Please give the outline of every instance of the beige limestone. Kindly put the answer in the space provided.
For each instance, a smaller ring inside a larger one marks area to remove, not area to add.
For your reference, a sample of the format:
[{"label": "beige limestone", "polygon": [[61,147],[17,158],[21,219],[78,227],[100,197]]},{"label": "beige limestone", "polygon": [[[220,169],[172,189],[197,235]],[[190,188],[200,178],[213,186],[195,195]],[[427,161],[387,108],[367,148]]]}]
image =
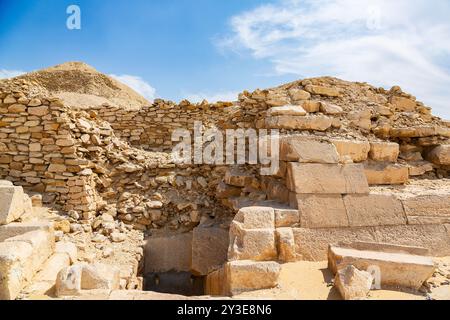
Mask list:
[{"label": "beige limestone", "polygon": [[277,129],[300,130],[307,130],[326,131],[331,127],[332,123],[332,118],[327,116],[321,115],[309,115],[305,116],[277,116],[267,117],[265,120],[265,124],[267,128],[272,129]]},{"label": "beige limestone", "polygon": [[399,154],[399,144],[395,143],[385,142],[371,142],[370,145],[370,150],[369,155],[372,160],[382,162],[396,162],[398,158]]},{"label": "beige limestone", "polygon": [[428,155],[428,159],[434,163],[434,164],[441,165],[445,165],[450,166],[450,145],[441,145],[439,146],[434,148]]},{"label": "beige limestone", "polygon": [[304,116],[306,115],[306,111],[300,106],[288,105],[280,107],[273,107],[269,109],[267,115],[270,116]]},{"label": "beige limestone", "polygon": [[370,150],[370,145],[368,141],[362,141],[344,140],[332,139],[331,141],[335,146],[339,155],[342,159],[349,156],[351,160],[356,163],[366,161],[368,158],[368,154]]},{"label": "beige limestone", "polygon": [[385,163],[364,163],[364,171],[369,185],[392,185],[405,184],[409,179],[409,170],[407,166],[397,164]]},{"label": "beige limestone", "polygon": [[243,229],[273,229],[275,225],[275,215],[274,208],[270,207],[256,206],[254,207],[245,207],[239,210],[239,211],[235,216],[234,221],[239,223]]},{"label": "beige limestone", "polygon": [[0,225],[8,224],[20,218],[24,214],[26,205],[25,201],[24,196],[23,188],[18,186],[0,186]]},{"label": "beige limestone", "polygon": [[374,279],[371,274],[365,271],[361,271],[356,268],[352,265],[350,265],[337,271],[335,278],[334,284],[344,300],[358,300],[367,298],[367,296],[371,288]]},{"label": "beige limestone", "polygon": [[96,263],[92,264],[82,266],[81,285],[81,289],[83,290],[106,289],[111,290],[115,290],[119,289],[120,275],[120,269],[114,266],[100,263]]},{"label": "beige limestone", "polygon": [[280,144],[280,159],[284,161],[288,161],[306,163],[320,163],[335,164],[339,162],[339,156],[334,145],[326,141],[322,141],[316,138],[310,138],[302,136],[288,136],[281,139]]},{"label": "beige limestone", "polygon": [[307,85],[305,88],[306,91],[312,94],[325,96],[332,97],[336,97],[340,96],[340,93],[338,89],[337,88],[320,86],[316,85]]},{"label": "beige limestone", "polygon": [[284,262],[289,262],[296,261],[295,242],[294,236],[292,228],[276,228],[276,237],[278,253],[278,260]]}]

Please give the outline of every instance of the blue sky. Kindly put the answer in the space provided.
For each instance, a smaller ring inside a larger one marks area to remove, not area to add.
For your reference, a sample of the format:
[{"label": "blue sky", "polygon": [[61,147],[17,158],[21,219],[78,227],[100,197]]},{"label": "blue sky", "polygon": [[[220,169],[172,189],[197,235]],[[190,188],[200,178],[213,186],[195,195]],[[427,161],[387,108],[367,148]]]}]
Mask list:
[{"label": "blue sky", "polygon": [[[388,87],[398,84],[435,109],[436,114],[450,119],[450,2],[446,0],[375,0],[274,0],[270,1],[244,0],[78,0],[0,0],[0,78],[69,61],[83,61],[108,74],[112,74],[136,89],[149,98],[160,97],[177,101],[185,97],[192,99],[231,99],[242,90],[268,87],[301,78],[326,75]],[[81,8],[81,30],[67,30],[66,25],[66,8],[73,3]]]}]

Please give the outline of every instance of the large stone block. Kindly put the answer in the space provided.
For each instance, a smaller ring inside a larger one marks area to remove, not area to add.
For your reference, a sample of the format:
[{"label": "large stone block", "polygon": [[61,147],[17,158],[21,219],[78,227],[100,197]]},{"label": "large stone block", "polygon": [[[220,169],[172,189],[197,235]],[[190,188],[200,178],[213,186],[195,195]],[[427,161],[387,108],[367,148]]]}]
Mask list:
[{"label": "large stone block", "polygon": [[229,243],[229,231],[225,229],[216,226],[208,227],[199,226],[193,230],[192,249],[192,258],[191,271],[197,275],[205,275],[219,268],[226,262]]},{"label": "large stone block", "polygon": [[437,147],[436,147],[429,152],[427,156],[428,159],[435,164],[439,165],[443,165],[450,166],[450,145],[441,145]]},{"label": "large stone block", "polygon": [[320,163],[335,164],[339,162],[339,156],[334,145],[329,142],[320,140],[316,138],[301,136],[288,136],[282,138],[280,142],[280,160],[305,163]]},{"label": "large stone block", "polygon": [[257,206],[252,207],[247,207],[241,208],[235,216],[234,221],[240,223],[243,229],[257,229],[274,228],[275,224],[275,215],[273,207]]},{"label": "large stone block", "polygon": [[114,266],[100,263],[93,263],[95,264],[84,265],[82,269],[81,284],[81,290],[89,290],[102,289],[115,290],[119,289],[120,275],[120,269]]},{"label": "large stone block", "polygon": [[53,228],[52,223],[42,222],[30,222],[22,223],[14,222],[7,225],[0,225],[0,242],[2,242],[9,238],[24,234],[31,231],[41,230],[51,232],[53,232]]},{"label": "large stone block", "polygon": [[379,270],[379,272],[375,277],[375,281],[377,276],[381,285],[389,286],[410,288],[418,290],[426,280],[432,276],[435,270],[434,263],[430,257],[421,256],[399,253],[372,251],[366,251],[330,246],[328,255],[329,267],[333,273],[337,273],[342,269],[352,265],[360,270]]},{"label": "large stone block", "polygon": [[275,260],[277,257],[277,253],[274,229],[244,229],[240,223],[233,221],[230,227],[230,243],[228,251],[228,260],[245,260],[266,261]]},{"label": "large stone block", "polygon": [[437,224],[450,223],[450,194],[438,191],[431,193],[422,195],[408,194],[401,195],[401,201],[403,205],[409,224]]},{"label": "large stone block", "polygon": [[338,88],[328,87],[321,86],[317,85],[307,85],[305,88],[306,91],[312,94],[325,96],[332,97],[339,97],[341,94]]},{"label": "large stone block", "polygon": [[274,288],[278,283],[279,274],[281,269],[279,264],[273,261],[267,262],[243,261],[233,261],[226,264],[227,279],[230,292],[232,295],[236,295],[245,292],[263,289]]},{"label": "large stone block", "polygon": [[303,260],[314,261],[323,261],[327,259],[327,250],[330,243],[345,242],[356,242],[360,241],[367,242],[375,242],[390,243],[399,245],[423,247],[429,249],[434,256],[446,256],[450,255],[450,234],[444,225],[404,225],[400,226],[388,226],[348,228],[327,228],[317,229],[293,228],[296,246],[296,252]]},{"label": "large stone block", "polygon": [[32,246],[28,243],[24,242],[4,242],[0,244],[0,300],[14,300],[26,284],[25,275],[29,276],[32,272],[28,268],[30,267],[29,263],[29,259],[32,254],[33,250]]},{"label": "large stone block", "polygon": [[273,107],[267,111],[268,116],[304,116],[306,115],[306,111],[300,106],[292,105],[288,105],[284,106],[278,107]]},{"label": "large stone block", "polygon": [[339,194],[297,194],[296,197],[298,208],[300,215],[301,226],[307,228],[323,228],[346,227],[350,226],[346,210],[342,196]]},{"label": "large stone block", "polygon": [[26,205],[27,205],[24,196],[23,188],[19,186],[10,186],[0,185],[0,225],[8,224],[20,218],[24,214]]},{"label": "large stone block", "polygon": [[192,232],[163,237],[149,237],[145,246],[145,273],[179,271],[184,271],[189,272],[191,267],[192,255]]},{"label": "large stone block", "polygon": [[313,115],[309,116],[274,116],[265,118],[266,123],[265,124],[266,128],[273,129],[301,130],[308,130],[325,131],[331,127],[333,120],[331,117],[320,115]]},{"label": "large stone block", "polygon": [[276,228],[285,227],[291,227],[300,223],[300,215],[299,210],[290,208],[275,208],[275,226]]},{"label": "large stone block", "polygon": [[395,143],[385,142],[371,142],[370,145],[370,150],[369,154],[371,159],[375,161],[386,162],[396,162],[400,153],[399,144]]},{"label": "large stone block", "polygon": [[409,179],[409,171],[408,167],[396,164],[386,163],[364,163],[364,171],[369,185],[392,185],[405,184]]},{"label": "large stone block", "polygon": [[335,146],[339,155],[340,155],[341,159],[348,157],[355,163],[360,162],[366,161],[368,158],[368,154],[370,150],[370,145],[368,141],[364,141],[342,140],[334,139],[330,141],[335,145]]},{"label": "large stone block", "polygon": [[276,237],[278,252],[278,260],[284,262],[291,262],[297,260],[295,249],[295,240],[292,228],[276,228]]},{"label": "large stone block", "polygon": [[354,193],[363,194],[367,194],[369,191],[367,180],[364,174],[363,166],[359,164],[336,165],[330,164],[304,164],[289,162],[287,169],[287,186],[289,190],[298,194],[350,194]]},{"label": "large stone block", "polygon": [[347,213],[350,226],[355,227],[375,226],[392,225],[402,225],[406,224],[406,219],[402,204],[399,200],[392,195],[372,193],[368,195],[344,195],[344,202]]}]

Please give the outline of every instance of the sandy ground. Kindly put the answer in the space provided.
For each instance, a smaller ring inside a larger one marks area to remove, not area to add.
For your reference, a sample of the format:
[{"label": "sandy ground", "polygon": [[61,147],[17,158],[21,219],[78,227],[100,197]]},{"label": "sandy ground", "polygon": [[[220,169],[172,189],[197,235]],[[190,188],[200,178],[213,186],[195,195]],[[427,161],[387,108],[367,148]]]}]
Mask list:
[{"label": "sandy ground", "polygon": [[[274,289],[257,291],[240,295],[236,297],[241,299],[250,298],[278,299],[299,300],[341,300],[340,294],[331,285],[333,277],[331,273],[327,268],[327,262],[303,262],[290,263],[282,265],[279,281],[279,287]],[[369,300],[425,300],[426,296],[421,293],[413,293],[384,290],[370,292]]]}]

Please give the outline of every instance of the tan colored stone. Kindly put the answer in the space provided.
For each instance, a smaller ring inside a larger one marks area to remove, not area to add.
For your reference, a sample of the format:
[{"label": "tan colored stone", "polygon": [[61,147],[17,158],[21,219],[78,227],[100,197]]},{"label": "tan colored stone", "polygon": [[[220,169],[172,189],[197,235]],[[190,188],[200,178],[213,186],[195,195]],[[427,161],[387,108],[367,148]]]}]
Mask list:
[{"label": "tan colored stone", "polygon": [[443,192],[436,191],[434,194],[419,195],[411,194],[405,195],[400,198],[403,205],[409,224],[437,224],[450,223],[450,194]]},{"label": "tan colored stone", "polygon": [[119,289],[120,275],[120,271],[117,267],[100,263],[93,263],[95,264],[84,265],[82,269],[81,284],[81,289],[83,290],[106,289],[111,290],[115,290]]},{"label": "tan colored stone", "polygon": [[292,228],[276,228],[276,237],[278,253],[278,257],[279,261],[285,262],[289,262],[296,261],[297,257],[295,251],[295,241],[293,233]]},{"label": "tan colored stone", "polygon": [[271,207],[253,206],[255,207],[245,207],[239,210],[239,212],[234,216],[234,221],[239,223],[243,229],[273,229],[275,225],[275,216],[274,209]]},{"label": "tan colored stone", "polygon": [[375,226],[392,225],[399,225],[406,224],[406,220],[404,210],[401,202],[392,195],[388,194],[380,194],[372,193],[368,195],[344,195],[344,204],[347,211],[347,214],[350,226],[355,227]]},{"label": "tan colored stone", "polygon": [[273,261],[267,262],[243,261],[233,261],[226,264],[226,271],[229,289],[232,295],[236,295],[244,292],[272,288],[276,286],[278,282],[278,279],[281,268],[279,264]]},{"label": "tan colored stone", "polygon": [[50,164],[47,170],[49,172],[54,172],[61,173],[66,171],[67,169],[67,167],[65,165],[61,164]]},{"label": "tan colored stone", "polygon": [[229,243],[229,233],[226,229],[214,226],[212,227],[205,227],[201,226],[193,229],[192,249],[192,259],[191,270],[194,274],[201,275],[206,275],[211,272],[218,269],[226,262]]},{"label": "tan colored stone", "polygon": [[46,106],[41,106],[37,107],[29,107],[27,111],[30,115],[40,116],[44,116],[48,114],[49,112],[49,108]]},{"label": "tan colored stone", "polygon": [[312,94],[325,96],[332,97],[338,97],[341,95],[339,90],[336,88],[326,87],[314,85],[307,85],[305,88],[306,91]]},{"label": "tan colored stone", "polygon": [[319,112],[320,111],[321,103],[322,102],[316,101],[303,101],[301,105],[306,112],[311,113]]},{"label": "tan colored stone", "polygon": [[332,123],[332,118],[326,116],[318,115],[313,115],[309,116],[278,116],[268,117],[265,119],[266,123],[266,127],[270,129],[277,129],[300,130],[308,130],[325,131],[331,127]]},{"label": "tan colored stone", "polygon": [[233,221],[230,227],[230,243],[228,251],[228,260],[243,260],[266,261],[277,259],[277,253],[275,239],[274,229],[244,229],[240,223]]},{"label": "tan colored stone", "polygon": [[58,273],[55,286],[56,295],[59,297],[66,296],[73,296],[81,294],[81,283],[82,279],[83,265],[77,264],[72,266],[64,268]]},{"label": "tan colored stone", "polygon": [[[352,249],[330,246],[328,258],[329,264],[329,268],[335,273],[351,264],[360,270],[369,270],[375,266],[380,271],[379,278],[381,285],[418,289],[421,287],[424,282],[432,276],[435,270],[434,264],[431,258],[422,256],[412,255],[401,253],[391,253],[372,251],[363,251]],[[377,277],[375,274],[375,281],[377,281]]]},{"label": "tan colored stone", "polygon": [[390,185],[405,184],[409,179],[409,172],[408,167],[396,164],[384,163],[364,163],[364,171],[368,181],[369,185]]},{"label": "tan colored stone", "polygon": [[289,94],[292,100],[295,101],[309,100],[311,98],[311,94],[308,92],[301,89],[295,88],[289,90]]},{"label": "tan colored stone", "polygon": [[55,250],[55,254],[61,253],[62,254],[66,254],[70,259],[70,263],[75,263],[77,260],[78,254],[78,250],[75,244],[71,242],[61,242],[63,241],[56,243]]},{"label": "tan colored stone", "polygon": [[371,274],[365,271],[361,271],[351,265],[347,266],[347,267],[337,271],[335,279],[334,284],[344,300],[358,300],[366,298],[372,286],[374,279]]},{"label": "tan colored stone", "polygon": [[358,164],[337,165],[331,164],[304,164],[288,162],[287,179],[287,187],[293,192],[300,194],[333,194],[368,193],[368,186],[366,178],[364,174],[363,166]]},{"label": "tan colored stone", "polygon": [[41,105],[42,104],[41,100],[37,98],[33,98],[33,100],[32,98],[28,104],[29,107],[36,107]]},{"label": "tan colored stone", "polygon": [[276,228],[287,227],[291,227],[299,223],[300,223],[300,215],[299,210],[290,208],[275,208],[275,224]]},{"label": "tan colored stone", "polygon": [[306,112],[302,107],[298,106],[290,105],[285,105],[287,106],[277,107],[272,107],[272,108],[268,110],[268,116],[305,116]]},{"label": "tan colored stone", "polygon": [[14,104],[8,107],[8,112],[11,113],[22,113],[26,111],[26,106],[21,104]]},{"label": "tan colored stone", "polygon": [[415,111],[416,105],[417,107],[416,102],[410,99],[403,97],[396,96],[392,96],[390,99],[390,103],[395,106],[396,110],[399,111],[404,112],[408,112]]},{"label": "tan colored stone", "polygon": [[443,165],[450,166],[450,145],[441,145],[439,146],[434,148],[427,156],[428,159],[435,164],[439,165]]},{"label": "tan colored stone", "polygon": [[399,144],[395,143],[383,142],[371,142],[370,145],[370,150],[369,155],[371,159],[375,161],[386,162],[396,162],[398,158],[399,154]]},{"label": "tan colored stone", "polygon": [[330,115],[339,115],[343,113],[343,109],[339,106],[329,103],[325,102],[321,102],[320,111],[325,114]]},{"label": "tan colored stone", "polygon": [[225,183],[231,185],[231,186],[244,187],[251,185],[255,181],[255,177],[252,174],[244,172],[239,169],[235,168],[233,168],[228,170],[225,174],[224,181]]},{"label": "tan colored stone", "polygon": [[25,196],[22,187],[10,186],[0,186],[0,225],[8,224],[20,218],[25,212],[26,205],[25,200]]},{"label": "tan colored stone", "polygon": [[340,155],[341,159],[348,157],[354,162],[362,162],[367,160],[370,149],[370,145],[368,141],[341,140],[333,139],[331,141],[335,146],[339,155]]},{"label": "tan colored stone", "polygon": [[289,161],[305,163],[325,163],[334,164],[339,162],[339,156],[334,145],[326,141],[322,141],[316,138],[312,138],[296,135],[298,136],[288,136],[280,139],[280,159],[284,161]]}]

